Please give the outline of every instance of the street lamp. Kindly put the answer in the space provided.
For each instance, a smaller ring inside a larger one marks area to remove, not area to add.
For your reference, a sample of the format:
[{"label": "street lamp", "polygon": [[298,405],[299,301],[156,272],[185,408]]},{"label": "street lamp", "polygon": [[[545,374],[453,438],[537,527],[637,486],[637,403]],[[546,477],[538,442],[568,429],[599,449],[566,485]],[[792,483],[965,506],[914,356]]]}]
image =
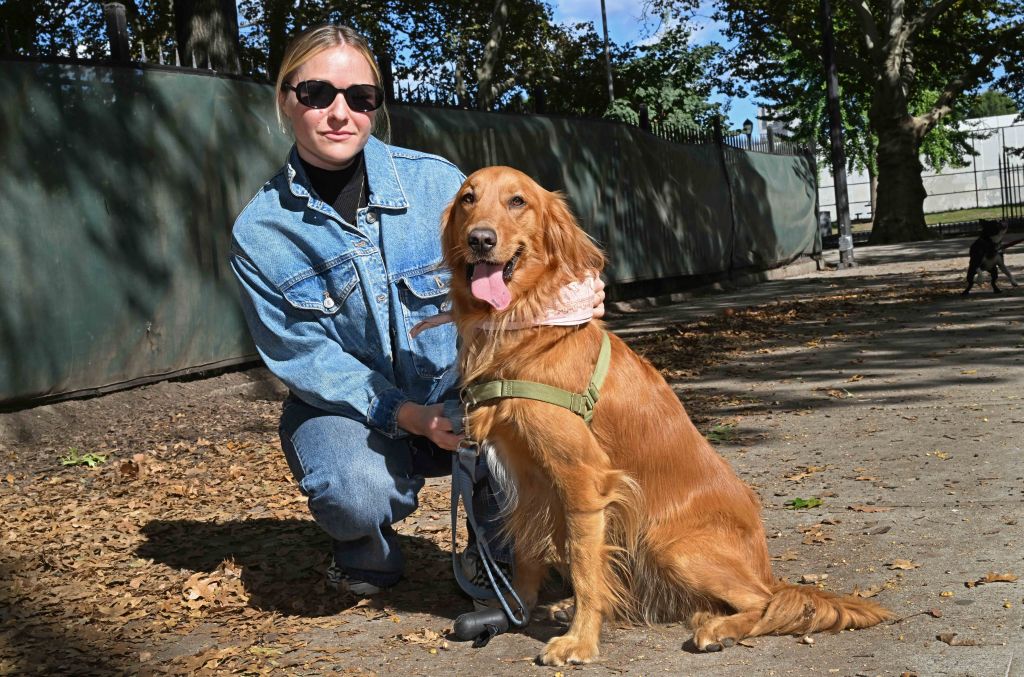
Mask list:
[{"label": "street lamp", "polygon": [[746,135],[748,143],[748,149],[752,149],[752,143],[751,138],[754,125],[750,119],[745,119],[742,125],[742,132]]}]

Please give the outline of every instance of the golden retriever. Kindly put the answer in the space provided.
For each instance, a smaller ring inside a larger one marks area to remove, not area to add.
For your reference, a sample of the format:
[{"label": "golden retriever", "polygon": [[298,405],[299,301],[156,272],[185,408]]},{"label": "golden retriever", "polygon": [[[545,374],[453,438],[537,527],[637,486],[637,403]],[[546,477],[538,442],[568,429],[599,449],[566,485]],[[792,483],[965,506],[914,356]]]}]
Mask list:
[{"label": "golden retriever", "polygon": [[[696,649],[715,652],[747,637],[773,633],[805,633],[867,627],[893,616],[874,602],[782,582],[772,575],[758,498],[695,428],[678,398],[658,372],[613,335],[611,364],[590,425],[567,409],[529,399],[494,399],[473,408],[467,420],[470,435],[493,442],[496,458],[489,459],[508,480],[509,503],[506,528],[514,543],[514,587],[529,607],[535,606],[539,588],[552,563],[564,567],[572,584],[575,608],[568,632],[547,642],[538,660],[547,665],[590,662],[597,656],[602,619],[618,617],[634,622],[683,621],[690,624]],[[594,369],[605,329],[598,320],[572,327],[550,326],[511,329],[542,315],[564,285],[603,267],[603,254],[577,225],[561,196],[544,190],[526,175],[508,167],[489,167],[467,177],[444,218],[442,239],[445,259],[452,272],[453,313],[462,339],[459,361],[464,383],[509,379],[536,381],[574,392],[585,391]]]}]

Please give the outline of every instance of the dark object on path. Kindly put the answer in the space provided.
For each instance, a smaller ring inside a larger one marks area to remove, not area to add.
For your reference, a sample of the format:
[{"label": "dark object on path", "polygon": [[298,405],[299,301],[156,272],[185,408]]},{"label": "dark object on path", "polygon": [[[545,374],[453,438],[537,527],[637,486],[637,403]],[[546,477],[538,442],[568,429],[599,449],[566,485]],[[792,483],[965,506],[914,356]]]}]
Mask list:
[{"label": "dark object on path", "polygon": [[967,275],[967,287],[962,294],[968,295],[974,284],[975,278],[981,270],[990,273],[993,292],[998,293],[1002,292],[997,285],[998,270],[1002,270],[1013,286],[1019,286],[1005,266],[1004,257],[1005,249],[1021,241],[1019,240],[1003,245],[1002,240],[1008,229],[1007,221],[981,220],[982,233],[972,244],[970,248],[970,257]]}]

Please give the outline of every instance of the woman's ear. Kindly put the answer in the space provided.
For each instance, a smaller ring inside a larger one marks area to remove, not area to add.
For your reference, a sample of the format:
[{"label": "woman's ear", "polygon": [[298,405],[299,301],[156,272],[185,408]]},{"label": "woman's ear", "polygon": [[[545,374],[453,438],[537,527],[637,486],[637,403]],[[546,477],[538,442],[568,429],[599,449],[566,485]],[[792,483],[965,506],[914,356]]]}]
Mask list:
[{"label": "woman's ear", "polygon": [[572,279],[583,279],[588,273],[596,275],[602,270],[605,262],[603,254],[590,237],[578,225],[569,208],[563,195],[558,192],[548,192],[545,197],[545,204],[543,218],[544,235],[550,264],[566,271]]}]

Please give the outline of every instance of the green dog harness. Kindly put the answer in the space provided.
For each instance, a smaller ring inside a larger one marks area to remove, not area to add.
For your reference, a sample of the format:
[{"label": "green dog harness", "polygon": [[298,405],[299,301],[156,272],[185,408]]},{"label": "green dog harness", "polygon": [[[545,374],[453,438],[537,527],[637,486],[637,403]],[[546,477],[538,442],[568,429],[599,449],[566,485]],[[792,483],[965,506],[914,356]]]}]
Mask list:
[{"label": "green dog harness", "polygon": [[589,426],[600,390],[608,371],[611,354],[610,341],[607,332],[603,332],[601,347],[596,365],[588,386],[584,393],[576,393],[540,383],[520,380],[505,380],[491,381],[467,386],[462,390],[461,397],[464,404],[470,408],[491,400],[509,398],[523,398],[544,402],[568,409],[582,418]]}]

